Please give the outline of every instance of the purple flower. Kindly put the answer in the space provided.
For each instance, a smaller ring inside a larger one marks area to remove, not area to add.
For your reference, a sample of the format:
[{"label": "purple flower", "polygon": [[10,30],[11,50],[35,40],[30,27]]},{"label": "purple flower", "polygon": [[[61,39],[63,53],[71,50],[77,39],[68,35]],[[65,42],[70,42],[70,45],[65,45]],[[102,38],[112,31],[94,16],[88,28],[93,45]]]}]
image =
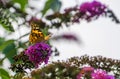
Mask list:
[{"label": "purple flower", "polygon": [[46,65],[48,62],[49,58],[51,54],[51,47],[49,45],[42,42],[38,43],[37,43],[33,45],[32,45],[29,47],[28,48],[25,52],[26,55],[29,56],[29,60],[34,63],[37,68],[38,66],[38,65],[44,62]]},{"label": "purple flower", "polygon": [[83,3],[80,7],[80,12],[83,12],[84,13],[91,9],[91,4],[88,2]]},{"label": "purple flower", "polygon": [[115,77],[111,75],[108,75],[107,72],[101,69],[99,69],[95,70],[92,74],[91,73],[92,79],[115,79]]},{"label": "purple flower", "polygon": [[85,75],[90,75],[90,78],[93,79],[115,79],[115,77],[111,75],[107,75],[109,74],[105,71],[101,69],[95,69],[92,67],[83,67],[82,70],[81,69],[79,73],[76,77],[76,79],[81,79],[86,78]]},{"label": "purple flower", "polygon": [[98,16],[104,13],[105,13],[106,6],[100,3],[101,2],[94,1],[92,2],[86,2],[81,5],[79,9],[79,11],[85,16],[83,18],[87,19],[87,20],[91,18],[91,17]]}]

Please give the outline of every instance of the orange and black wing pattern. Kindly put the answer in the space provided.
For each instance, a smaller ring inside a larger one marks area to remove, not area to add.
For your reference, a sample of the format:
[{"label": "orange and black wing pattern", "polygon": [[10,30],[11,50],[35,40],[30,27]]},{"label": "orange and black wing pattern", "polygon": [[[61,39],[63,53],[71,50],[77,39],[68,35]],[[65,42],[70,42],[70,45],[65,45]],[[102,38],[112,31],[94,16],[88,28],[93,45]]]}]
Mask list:
[{"label": "orange and black wing pattern", "polygon": [[32,26],[31,32],[29,38],[29,40],[32,44],[40,42],[44,42],[48,40],[49,40],[49,39],[51,35],[46,36],[40,31],[39,26],[39,25],[32,23],[31,24],[31,28]]}]

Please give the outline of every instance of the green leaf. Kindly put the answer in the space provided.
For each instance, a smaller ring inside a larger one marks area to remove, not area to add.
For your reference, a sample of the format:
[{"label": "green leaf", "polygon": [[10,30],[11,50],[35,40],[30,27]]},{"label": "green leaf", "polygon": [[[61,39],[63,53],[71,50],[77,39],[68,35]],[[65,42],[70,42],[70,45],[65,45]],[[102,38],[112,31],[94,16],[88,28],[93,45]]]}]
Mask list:
[{"label": "green leaf", "polygon": [[58,12],[60,10],[61,6],[61,2],[58,0],[47,0],[47,3],[46,1],[45,6],[43,10],[42,11],[43,17],[49,9],[51,9],[55,12]]},{"label": "green leaf", "polygon": [[8,30],[9,31],[14,32],[13,26],[11,24],[7,24],[7,25],[0,21],[0,23],[4,29]]},{"label": "green leaf", "polygon": [[0,46],[0,51],[2,51],[5,47],[14,42],[14,40],[10,40],[3,42]]},{"label": "green leaf", "polygon": [[13,59],[12,59],[15,54],[16,56],[17,51],[14,43],[14,40],[10,40],[6,41],[0,45],[0,51],[2,51],[2,53],[6,56],[4,57],[8,58],[11,63],[13,63]]},{"label": "green leaf", "polygon": [[13,0],[13,2],[18,3],[20,4],[21,8],[21,9],[24,13],[25,8],[28,3],[28,0]]},{"label": "green leaf", "polygon": [[7,71],[1,68],[0,69],[0,75],[1,79],[10,79],[10,77]]},{"label": "green leaf", "polygon": [[7,41],[6,41],[0,45],[0,51],[4,50],[5,48],[5,47],[14,42],[14,40],[9,40]]},{"label": "green leaf", "polygon": [[17,49],[16,51],[15,45],[16,44],[12,43],[8,45],[4,48],[3,53],[4,55],[5,53],[5,57],[7,57],[12,64],[13,62],[13,55],[14,57],[17,53]]},{"label": "green leaf", "polygon": [[5,40],[5,39],[0,37],[0,45],[2,45],[2,44]]},{"label": "green leaf", "polygon": [[59,0],[54,0],[53,5],[52,4],[51,9],[55,12],[59,12],[60,9],[62,4],[61,3]]},{"label": "green leaf", "polygon": [[26,44],[25,46],[26,42],[19,42],[18,45],[19,43],[19,48],[27,48]]},{"label": "green leaf", "polygon": [[45,29],[41,29],[42,33],[46,36],[48,35],[48,28],[43,28]]}]

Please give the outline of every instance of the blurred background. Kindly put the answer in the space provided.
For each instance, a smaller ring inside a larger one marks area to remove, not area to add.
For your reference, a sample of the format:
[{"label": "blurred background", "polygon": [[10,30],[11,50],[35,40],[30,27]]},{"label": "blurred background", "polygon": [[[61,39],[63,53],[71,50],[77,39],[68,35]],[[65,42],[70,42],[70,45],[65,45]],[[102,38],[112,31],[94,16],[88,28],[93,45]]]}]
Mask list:
[{"label": "blurred background", "polygon": [[[107,57],[115,58],[116,59],[120,59],[120,25],[115,23],[111,21],[111,19],[103,17],[100,17],[100,18],[94,21],[90,22],[82,21],[78,24],[74,24],[69,27],[63,26],[64,27],[57,29],[53,29],[55,28],[48,30],[52,33],[52,37],[63,34],[70,34],[76,37],[77,40],[76,41],[66,40],[60,40],[54,41],[56,40],[51,40],[51,44],[55,47],[57,48],[60,53],[60,55],[55,57],[53,57],[50,59],[54,61],[59,60],[65,60],[68,58],[75,56],[80,56],[86,54],[90,55],[91,56],[101,55]],[[19,17],[18,19],[18,23],[17,25],[14,21],[13,24],[14,29],[16,29],[15,33],[8,35],[6,33],[2,27],[0,27],[1,31],[0,32],[0,36],[2,37],[6,37],[6,39],[17,39],[23,41],[23,42],[29,39],[29,36],[19,39],[19,37],[25,34],[30,32],[31,29],[27,27],[19,27],[19,30],[18,28],[18,24],[22,24],[23,23],[21,19]],[[40,18],[42,15],[38,13],[39,14],[35,14],[39,11],[42,10],[46,1],[47,0],[29,0],[28,3],[28,5],[34,8],[33,12],[30,8],[26,8],[26,12],[32,16],[37,16],[35,17]],[[116,16],[120,19],[120,8],[119,10],[120,5],[120,1],[118,0],[97,0],[105,4],[111,9],[112,9]],[[83,2],[90,1],[94,1],[92,0],[59,0],[63,3],[62,4],[60,11],[63,12],[65,8],[73,7],[73,6],[82,4]],[[50,9],[47,13],[47,14],[51,14],[52,12]],[[4,57],[4,55],[0,54],[0,58]],[[4,64],[4,67],[8,67],[5,62]],[[16,3],[15,5],[19,7],[18,3],[17,5]],[[14,13],[14,11],[11,7],[11,11],[13,11]],[[23,49],[19,49],[20,52]],[[28,15],[28,19],[30,18]],[[9,60],[5,60],[7,61]],[[7,63],[8,64],[8,62]]]},{"label": "blurred background", "polygon": [[[59,30],[53,30],[53,35],[56,34],[61,34],[66,32],[75,34],[80,40],[81,43],[68,41],[52,42],[53,45],[56,46],[61,53],[60,52],[60,57],[59,57],[54,58],[54,60],[61,59],[59,60],[64,59],[75,56],[80,56],[86,54],[90,55],[91,56],[101,55],[107,57],[115,58],[120,59],[120,29],[120,25],[113,22],[108,18],[100,17],[98,20],[94,21],[93,21],[89,23],[83,21],[78,24],[71,25],[70,27],[66,28],[67,27],[62,28]],[[118,0],[112,1],[114,0],[97,0],[105,4],[114,11],[114,12],[119,19],[120,17],[120,13],[119,9],[120,5],[119,6],[120,1]],[[69,0],[71,1],[65,0],[61,0],[63,3],[62,10],[66,8],[67,7],[75,6],[76,4],[80,4],[86,1],[93,1],[91,0]]]}]

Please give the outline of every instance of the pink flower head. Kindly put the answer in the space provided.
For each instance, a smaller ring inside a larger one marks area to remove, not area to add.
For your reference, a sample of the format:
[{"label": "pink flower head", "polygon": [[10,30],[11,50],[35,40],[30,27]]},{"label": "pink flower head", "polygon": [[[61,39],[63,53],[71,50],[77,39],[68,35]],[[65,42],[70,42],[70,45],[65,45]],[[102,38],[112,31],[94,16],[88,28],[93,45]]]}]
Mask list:
[{"label": "pink flower head", "polygon": [[37,44],[32,45],[29,47],[28,48],[25,52],[26,55],[29,56],[29,60],[34,63],[36,67],[39,67],[37,66],[43,62],[46,64],[48,63],[49,58],[51,54],[51,47],[49,45],[42,42],[39,43],[35,43]]},{"label": "pink flower head", "polygon": [[76,76],[76,79],[82,79],[87,77],[84,75],[90,75],[90,78],[93,79],[115,79],[115,77],[111,75],[107,75],[109,74],[105,71],[101,69],[95,69],[92,67],[83,67],[79,74]]},{"label": "pink flower head", "polygon": [[107,72],[101,69],[99,69],[95,70],[92,74],[91,73],[92,79],[115,79],[115,77],[111,75],[108,75]]}]

